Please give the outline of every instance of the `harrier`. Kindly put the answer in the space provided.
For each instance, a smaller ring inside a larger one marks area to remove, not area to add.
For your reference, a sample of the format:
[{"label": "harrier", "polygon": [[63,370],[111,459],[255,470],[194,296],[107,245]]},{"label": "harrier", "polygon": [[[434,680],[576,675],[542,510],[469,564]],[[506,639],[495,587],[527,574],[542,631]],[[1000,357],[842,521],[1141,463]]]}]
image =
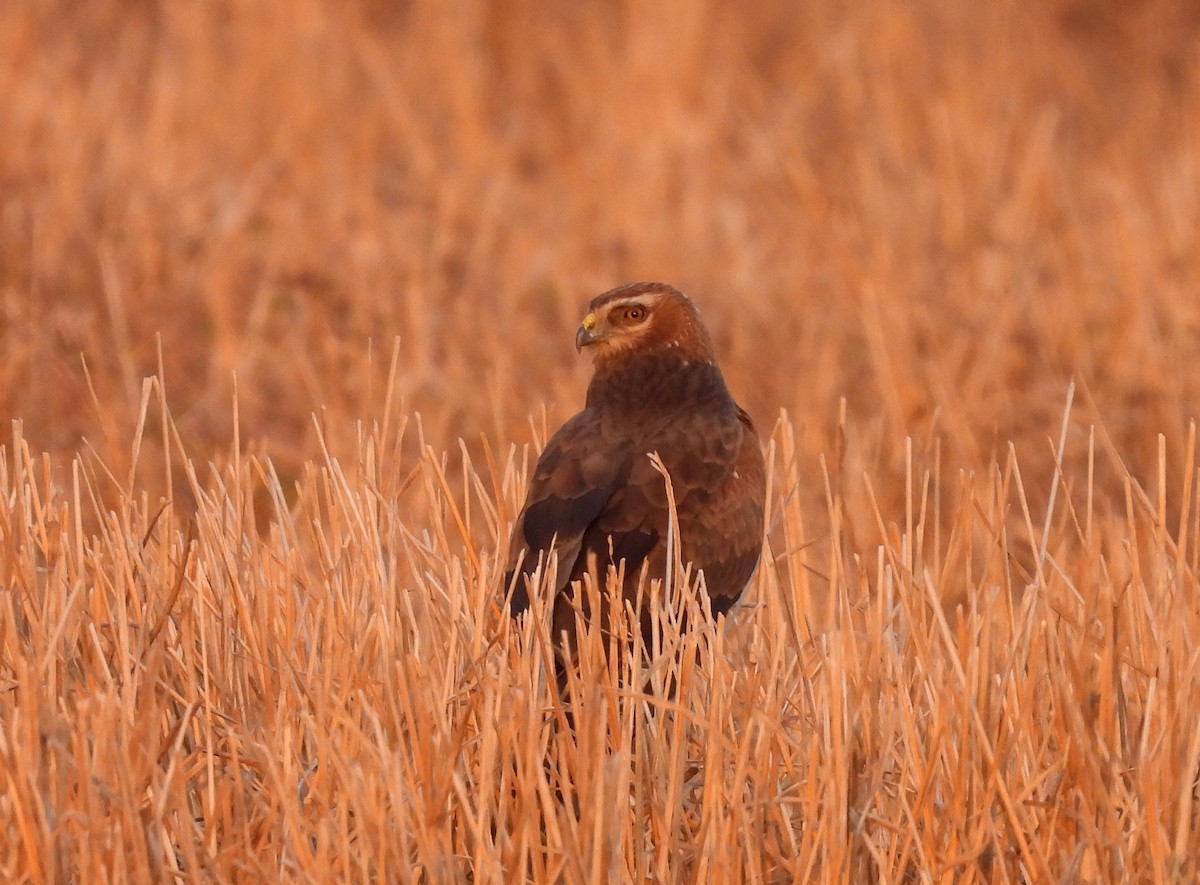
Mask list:
[{"label": "harrier", "polygon": [[[716,362],[712,342],[697,308],[686,295],[665,283],[643,282],[618,287],[593,299],[576,334],[576,347],[595,353],[594,373],[587,391],[585,408],[564,424],[548,442],[534,470],[526,501],[513,529],[506,585],[514,617],[529,608],[529,592],[546,588],[556,643],[565,634],[574,645],[576,600],[581,580],[590,573],[602,586],[611,566],[624,574],[622,592],[635,606],[649,594],[638,594],[638,583],[666,577],[668,559],[669,509],[667,484],[650,457],[656,453],[670,476],[678,520],[680,560],[702,573],[712,613],[723,614],[736,602],[759,562],[764,522],[765,470],[762,448],[748,414],[733,400]],[[551,587],[526,579],[554,560],[556,579]],[[645,635],[650,615],[644,602],[638,614]]]}]

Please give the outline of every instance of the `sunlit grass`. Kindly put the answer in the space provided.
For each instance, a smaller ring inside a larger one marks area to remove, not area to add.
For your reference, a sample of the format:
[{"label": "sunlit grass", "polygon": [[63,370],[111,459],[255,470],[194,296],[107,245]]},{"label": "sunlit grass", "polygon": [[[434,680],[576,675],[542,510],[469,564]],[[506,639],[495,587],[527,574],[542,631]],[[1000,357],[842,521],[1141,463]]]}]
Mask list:
[{"label": "sunlit grass", "polygon": [[[488,472],[447,477],[439,454],[393,459],[398,431],[366,427],[350,452],[322,456],[287,493],[267,460],[234,451],[218,469],[183,461],[197,506],[192,520],[118,483],[93,456],[80,456],[63,486],[15,430],[3,461],[3,658],[4,874],[11,879],[86,880],[114,870],[135,878],[404,878],[675,881],[900,880],[909,877],[978,881],[1174,879],[1192,874],[1200,830],[1196,822],[1200,677],[1194,512],[1175,535],[1131,476],[1125,513],[1098,521],[1089,509],[1095,479],[1062,475],[1054,514],[1031,510],[1015,457],[948,491],[932,473],[914,475],[901,512],[875,511],[876,535],[856,540],[837,527],[845,500],[831,492],[824,517],[836,530],[818,543],[804,540],[807,515],[786,486],[795,469],[791,423],[776,426],[769,555],[727,628],[691,635],[691,652],[655,660],[651,684],[677,683],[676,697],[631,690],[647,677],[615,673],[594,636],[581,647],[579,674],[565,700],[558,699],[543,618],[513,624],[499,606],[497,555],[518,500],[523,459],[507,454]],[[933,497],[951,502],[939,541],[928,518]],[[1092,450],[1087,459],[1104,475],[1122,468]],[[161,442],[175,448],[169,415]],[[663,647],[677,640],[664,620]]]}]

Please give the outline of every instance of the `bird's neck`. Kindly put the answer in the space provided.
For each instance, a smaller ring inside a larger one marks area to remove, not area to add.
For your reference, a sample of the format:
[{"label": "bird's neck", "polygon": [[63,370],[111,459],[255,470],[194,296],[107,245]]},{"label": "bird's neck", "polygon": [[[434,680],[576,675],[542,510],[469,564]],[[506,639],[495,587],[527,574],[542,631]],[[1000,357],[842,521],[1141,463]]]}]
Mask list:
[{"label": "bird's neck", "polygon": [[640,413],[656,414],[676,408],[709,408],[732,401],[719,368],[709,359],[696,359],[675,349],[655,349],[642,353],[621,355],[619,359],[597,360],[594,374],[587,393],[587,407],[592,408],[619,410],[635,418]]}]

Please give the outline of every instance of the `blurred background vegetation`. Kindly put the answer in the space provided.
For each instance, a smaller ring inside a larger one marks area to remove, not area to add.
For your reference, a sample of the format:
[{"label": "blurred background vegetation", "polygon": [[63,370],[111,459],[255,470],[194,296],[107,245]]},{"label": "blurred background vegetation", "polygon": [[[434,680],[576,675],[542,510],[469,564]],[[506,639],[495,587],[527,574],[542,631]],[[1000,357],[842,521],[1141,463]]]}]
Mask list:
[{"label": "blurred background vegetation", "polygon": [[[219,458],[231,443],[235,376],[242,438],[291,476],[317,451],[312,415],[319,411],[335,436],[380,415],[396,338],[396,392],[434,447],[534,441],[529,415],[552,425],[578,407],[589,368],[571,349],[582,303],[618,282],[649,278],[677,283],[704,307],[732,387],[768,436],[781,408],[800,424],[807,475],[816,478],[816,455],[839,447],[846,468],[890,475],[901,468],[905,435],[945,468],[983,469],[1010,439],[1047,479],[1067,381],[1078,378],[1089,421],[1101,420],[1136,474],[1152,471],[1160,431],[1173,459],[1200,398],[1200,6],[1168,0],[1059,0],[1030,4],[815,2],[800,4],[498,2],[21,0],[0,6],[0,417],[21,419],[32,448],[69,456],[86,442],[115,467],[127,463],[144,377],[162,370],[172,411],[189,454]],[[835,441],[841,399],[855,431]]]}]

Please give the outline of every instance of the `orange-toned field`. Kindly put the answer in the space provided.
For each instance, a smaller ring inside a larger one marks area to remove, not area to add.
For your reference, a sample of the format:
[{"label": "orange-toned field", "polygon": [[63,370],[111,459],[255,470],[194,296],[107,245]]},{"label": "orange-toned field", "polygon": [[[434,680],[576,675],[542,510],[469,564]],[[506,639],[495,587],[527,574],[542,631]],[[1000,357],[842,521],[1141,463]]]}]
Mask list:
[{"label": "orange-toned field", "polygon": [[[1200,877],[1200,530],[1194,418],[1200,409],[1200,6],[1170,0],[764,4],[249,0],[14,0],[0,4],[0,701],[0,880],[7,882],[1190,882]],[[763,564],[728,626],[692,634],[677,700],[634,699],[596,655],[584,657],[574,736],[565,728],[535,624],[514,627],[498,607],[500,562],[537,447],[581,402],[589,368],[572,346],[583,304],[602,289],[642,278],[681,286],[705,310],[731,389],[757,420],[772,461],[770,517]]]}]

